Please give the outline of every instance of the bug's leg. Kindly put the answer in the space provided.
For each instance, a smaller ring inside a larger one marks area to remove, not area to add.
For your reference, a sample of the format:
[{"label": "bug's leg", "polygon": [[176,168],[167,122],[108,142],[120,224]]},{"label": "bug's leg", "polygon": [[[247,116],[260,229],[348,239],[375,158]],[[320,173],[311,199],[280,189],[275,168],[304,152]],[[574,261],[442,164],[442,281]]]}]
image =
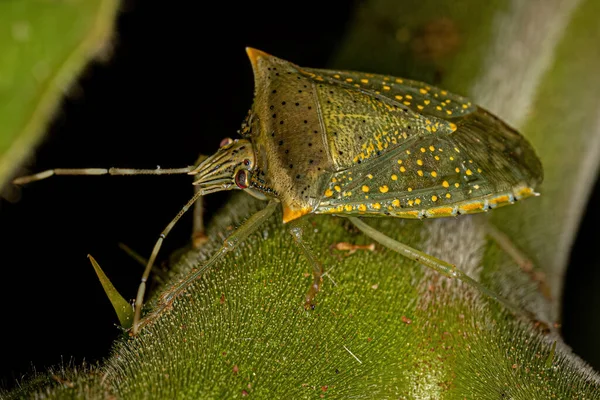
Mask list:
[{"label": "bug's leg", "polygon": [[194,170],[195,166],[189,166],[183,168],[161,169],[160,167],[155,169],[139,169],[117,168],[111,168],[107,169],[101,168],[92,168],[70,169],[62,168],[46,170],[42,172],[27,176],[20,177],[13,180],[14,184],[20,185],[42,180],[54,176],[78,176],[85,175],[89,176],[108,175],[161,175],[186,174]]},{"label": "bug's leg", "polygon": [[134,335],[137,333],[137,328],[141,315],[141,310],[146,287],[146,283],[153,266],[156,258],[164,240],[173,227],[178,221],[205,191],[199,190],[194,195],[179,212],[160,234],[158,239],[155,244],[141,279],[141,282],[139,286],[135,302],[135,310],[133,326]]},{"label": "bug's leg", "polygon": [[410,259],[417,261],[450,278],[456,278],[468,285],[478,290],[492,299],[500,303],[517,315],[524,315],[528,318],[536,320],[535,316],[527,311],[521,309],[456,268],[456,266],[436,258],[397,241],[376,230],[361,220],[355,217],[348,217],[349,220],[360,230],[368,236],[382,245]]},{"label": "bug's leg", "polygon": [[[192,239],[192,247],[198,249],[209,240],[205,232],[204,220],[203,197],[199,197],[194,205],[193,216]],[[195,164],[200,165],[208,156],[200,155]],[[194,186],[195,193],[202,189],[198,186]]]},{"label": "bug's leg", "polygon": [[323,270],[323,266],[315,256],[313,251],[311,250],[309,242],[303,239],[304,232],[309,230],[306,220],[298,219],[290,222],[289,231],[293,238],[295,243],[301,250],[308,262],[311,264],[313,272],[313,281],[305,297],[305,308],[308,309],[314,308],[314,298],[319,291],[322,283]]},{"label": "bug's leg", "polygon": [[485,228],[487,234],[495,241],[497,245],[513,259],[521,269],[525,273],[535,282],[538,284],[540,290],[545,297],[550,300],[552,299],[550,288],[545,279],[545,275],[539,271],[535,271],[533,267],[533,263],[514,243],[508,236],[497,228],[489,221]]},{"label": "bug's leg", "polygon": [[159,317],[163,311],[169,308],[175,298],[182,293],[197,279],[207,270],[229,252],[233,250],[249,236],[257,230],[259,226],[267,220],[274,212],[280,203],[274,200],[269,202],[265,208],[257,212],[251,216],[238,227],[224,242],[221,248],[209,258],[207,262],[198,269],[193,271],[189,275],[166,291],[161,297],[154,311],[143,321],[140,324],[134,323],[133,335],[137,334],[140,328],[146,323]]}]

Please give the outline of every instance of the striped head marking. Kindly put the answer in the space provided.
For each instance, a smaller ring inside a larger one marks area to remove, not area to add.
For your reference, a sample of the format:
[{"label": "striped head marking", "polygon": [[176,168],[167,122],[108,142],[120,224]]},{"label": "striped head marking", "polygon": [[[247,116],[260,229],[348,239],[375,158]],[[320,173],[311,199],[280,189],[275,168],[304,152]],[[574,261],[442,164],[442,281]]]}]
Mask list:
[{"label": "striped head marking", "polygon": [[192,171],[188,173],[196,177],[193,184],[199,186],[207,193],[236,189],[247,189],[250,185],[251,173],[255,166],[255,156],[252,144],[248,139],[238,139],[234,140],[227,138],[222,141],[219,149],[216,153],[205,160]]}]

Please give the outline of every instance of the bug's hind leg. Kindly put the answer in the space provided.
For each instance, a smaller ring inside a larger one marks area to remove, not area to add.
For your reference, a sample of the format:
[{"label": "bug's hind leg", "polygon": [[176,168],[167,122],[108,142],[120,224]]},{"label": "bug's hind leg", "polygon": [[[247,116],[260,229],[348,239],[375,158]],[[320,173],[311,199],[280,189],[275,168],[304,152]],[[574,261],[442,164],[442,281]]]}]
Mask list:
[{"label": "bug's hind leg", "polygon": [[537,320],[535,316],[529,312],[521,309],[456,268],[456,266],[436,258],[397,241],[376,230],[361,220],[355,217],[347,217],[359,230],[382,245],[408,258],[419,262],[449,278],[456,278],[462,282],[476,289],[487,296],[503,305],[517,316],[524,316],[530,319]]},{"label": "bug's hind leg", "polygon": [[316,295],[320,290],[323,278],[323,267],[311,249],[309,242],[303,239],[303,233],[309,230],[307,222],[303,219],[298,219],[290,222],[289,231],[293,238],[295,243],[301,250],[308,262],[311,264],[313,273],[313,281],[305,297],[305,309],[314,309],[314,302]]},{"label": "bug's hind leg", "polygon": [[534,269],[534,264],[515,244],[507,235],[488,221],[486,228],[486,232],[507,255],[513,259],[523,272],[527,274],[532,281],[536,282],[540,291],[546,298],[550,300],[552,299],[551,290],[545,279],[545,275],[541,272]]}]

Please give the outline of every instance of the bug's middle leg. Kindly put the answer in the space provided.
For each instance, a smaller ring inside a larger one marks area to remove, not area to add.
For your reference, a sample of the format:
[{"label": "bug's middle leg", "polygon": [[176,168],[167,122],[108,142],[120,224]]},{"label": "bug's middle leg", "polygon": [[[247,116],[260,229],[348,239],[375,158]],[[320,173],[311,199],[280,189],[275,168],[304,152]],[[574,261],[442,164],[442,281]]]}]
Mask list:
[{"label": "bug's middle leg", "polygon": [[304,232],[309,230],[309,229],[306,219],[298,219],[290,222],[289,231],[293,238],[295,243],[301,250],[308,262],[311,264],[313,272],[313,281],[305,297],[305,308],[310,309],[314,308],[314,300],[317,294],[320,290],[323,278],[323,267],[321,263],[317,258],[312,250],[311,250],[309,242],[303,239]]}]

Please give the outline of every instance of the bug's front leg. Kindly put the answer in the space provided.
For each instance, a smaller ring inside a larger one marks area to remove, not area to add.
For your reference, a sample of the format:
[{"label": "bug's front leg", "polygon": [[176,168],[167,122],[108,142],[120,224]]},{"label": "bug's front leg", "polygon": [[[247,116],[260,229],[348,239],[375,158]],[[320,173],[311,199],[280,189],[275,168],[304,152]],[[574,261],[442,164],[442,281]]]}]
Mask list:
[{"label": "bug's front leg", "polygon": [[[192,241],[193,248],[198,249],[208,241],[208,236],[206,235],[204,221],[204,216],[203,197],[199,197],[194,204],[193,213]],[[200,165],[208,156],[204,155],[200,155],[195,164],[196,165]],[[195,194],[202,189],[198,186],[194,186]]]},{"label": "bug's front leg", "polygon": [[305,309],[314,309],[315,305],[314,301],[317,294],[320,290],[323,278],[323,267],[311,249],[309,242],[303,239],[304,232],[309,230],[309,227],[305,219],[298,219],[290,222],[289,231],[293,238],[295,243],[301,250],[308,262],[311,264],[313,272],[313,281],[305,297]]}]

